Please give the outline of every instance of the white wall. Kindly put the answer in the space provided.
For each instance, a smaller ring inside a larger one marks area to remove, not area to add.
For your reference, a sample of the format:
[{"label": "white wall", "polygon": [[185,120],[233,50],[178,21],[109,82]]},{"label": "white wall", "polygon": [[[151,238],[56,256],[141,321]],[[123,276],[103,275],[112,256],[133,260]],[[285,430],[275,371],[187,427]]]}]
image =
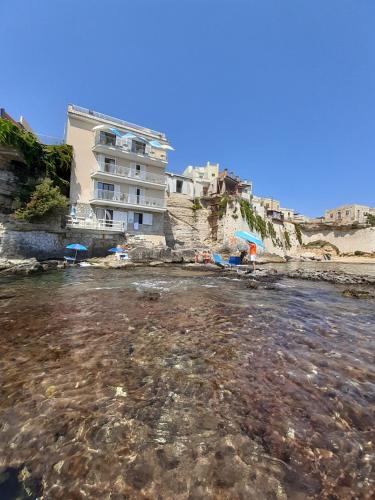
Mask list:
[{"label": "white wall", "polygon": [[301,230],[304,244],[319,240],[323,240],[333,244],[343,253],[351,253],[356,251],[371,252],[375,252],[375,227],[372,227],[360,229],[344,229],[346,227],[330,229],[318,228],[315,230],[307,230],[301,225]]}]

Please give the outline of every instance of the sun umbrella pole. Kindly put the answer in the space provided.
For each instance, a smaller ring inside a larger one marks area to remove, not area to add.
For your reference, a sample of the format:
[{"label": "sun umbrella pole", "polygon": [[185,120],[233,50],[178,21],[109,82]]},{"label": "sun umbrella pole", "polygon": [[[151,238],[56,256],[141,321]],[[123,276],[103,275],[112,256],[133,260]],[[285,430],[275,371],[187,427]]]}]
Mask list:
[{"label": "sun umbrella pole", "polygon": [[75,262],[76,264],[76,260],[78,249],[76,249],[75,256],[74,264]]}]

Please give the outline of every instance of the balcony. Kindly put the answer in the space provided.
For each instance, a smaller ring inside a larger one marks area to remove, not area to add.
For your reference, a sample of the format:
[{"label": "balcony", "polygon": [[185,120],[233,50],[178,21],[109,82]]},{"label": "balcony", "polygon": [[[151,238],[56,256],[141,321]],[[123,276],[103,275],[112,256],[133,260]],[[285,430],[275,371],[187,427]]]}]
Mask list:
[{"label": "balcony", "polygon": [[126,228],[123,222],[119,221],[114,221],[103,219],[89,219],[81,217],[66,216],[66,227],[74,229],[87,230],[111,231],[116,232],[124,232]]},{"label": "balcony", "polygon": [[131,184],[137,184],[141,185],[152,184],[155,189],[165,189],[166,181],[165,176],[151,173],[146,171],[144,172],[137,171],[134,169],[123,165],[101,162],[99,162],[92,174],[92,177],[98,177],[116,180],[125,180]]},{"label": "balcony", "polygon": [[119,192],[100,189],[95,189],[91,201],[93,203],[101,205],[110,206],[126,207],[132,209],[144,209],[150,211],[161,212],[165,211],[165,201],[161,198],[155,198],[146,196],[142,196]]},{"label": "balcony", "polygon": [[163,166],[167,164],[167,157],[165,152],[157,154],[149,145],[145,145],[144,148],[139,148],[134,146],[131,140],[127,141],[122,141],[121,138],[116,137],[112,139],[107,137],[101,137],[99,133],[95,137],[95,143],[92,151],[106,154],[110,153],[114,155],[135,161],[139,161],[141,159],[146,160],[148,163],[160,166],[162,164]]}]

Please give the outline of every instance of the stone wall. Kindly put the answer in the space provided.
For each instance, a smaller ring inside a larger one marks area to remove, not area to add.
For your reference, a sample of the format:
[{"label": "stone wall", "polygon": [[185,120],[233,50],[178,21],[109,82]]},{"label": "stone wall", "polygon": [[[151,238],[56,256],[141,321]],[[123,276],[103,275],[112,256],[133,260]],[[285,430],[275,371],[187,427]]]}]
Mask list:
[{"label": "stone wall", "polygon": [[58,219],[42,224],[34,224],[4,220],[4,216],[0,222],[0,257],[18,259],[34,257],[40,260],[46,259],[61,258],[65,255],[69,254],[65,247],[71,243],[79,243],[84,245],[90,250],[84,255],[89,256],[103,256],[108,255],[108,249],[112,247],[125,242],[124,235],[117,233],[112,233],[86,230],[82,231],[75,229],[62,229]]},{"label": "stone wall", "polygon": [[198,210],[193,210],[193,200],[185,195],[172,193],[167,196],[167,211],[165,215],[164,226],[166,242],[169,247],[173,248],[184,247],[190,248],[212,245],[211,229],[209,223],[210,211],[206,208],[202,208]]},{"label": "stone wall", "polygon": [[356,251],[369,252],[367,253],[375,252],[375,227],[357,228],[341,226],[332,227],[319,225],[303,224],[301,226],[301,230],[304,244],[320,240],[326,241],[337,246],[341,253],[353,253]]}]

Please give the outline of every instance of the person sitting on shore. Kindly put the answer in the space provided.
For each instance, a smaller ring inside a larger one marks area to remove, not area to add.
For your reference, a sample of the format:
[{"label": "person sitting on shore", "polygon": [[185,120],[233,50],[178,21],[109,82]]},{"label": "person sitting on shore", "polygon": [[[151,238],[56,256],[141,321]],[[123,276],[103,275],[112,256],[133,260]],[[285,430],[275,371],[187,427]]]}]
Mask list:
[{"label": "person sitting on shore", "polygon": [[246,250],[242,250],[240,253],[240,263],[242,266],[245,257],[247,253]]}]

